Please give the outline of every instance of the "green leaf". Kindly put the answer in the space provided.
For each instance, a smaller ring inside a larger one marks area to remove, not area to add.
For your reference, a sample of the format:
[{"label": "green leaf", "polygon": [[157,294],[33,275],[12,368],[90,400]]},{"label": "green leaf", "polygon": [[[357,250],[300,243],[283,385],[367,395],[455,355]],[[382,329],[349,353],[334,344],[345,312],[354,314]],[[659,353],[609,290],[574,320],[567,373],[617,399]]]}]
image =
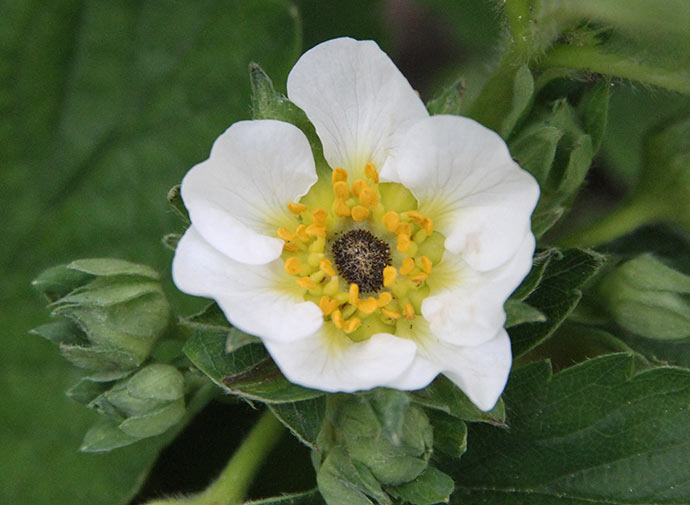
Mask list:
[{"label": "green leaf", "polygon": [[276,366],[270,359],[262,344],[247,344],[230,353],[226,352],[226,334],[225,330],[199,331],[194,333],[184,346],[184,352],[193,364],[226,392],[251,400],[256,400],[268,403],[287,403],[311,399],[323,395],[323,393],[290,383],[280,372]]},{"label": "green leaf", "polygon": [[392,488],[391,493],[414,505],[432,505],[440,503],[448,503],[450,496],[454,489],[454,481],[450,476],[433,467],[429,467],[418,477],[414,481]]},{"label": "green leaf", "polygon": [[543,313],[527,304],[526,303],[512,300],[508,300],[505,305],[506,317],[505,328],[509,328],[520,324],[532,322],[544,322],[546,318]]},{"label": "green leaf", "polygon": [[611,95],[611,82],[607,79],[599,81],[596,85],[586,91],[586,93],[578,105],[580,115],[582,118],[585,131],[591,136],[593,153],[599,152],[608,124],[608,118],[609,106]]},{"label": "green leaf", "polygon": [[373,505],[372,501],[368,499],[365,493],[366,488],[346,451],[340,447],[335,447],[329,453],[317,473],[317,482],[319,491],[328,505]]},{"label": "green leaf", "polygon": [[412,401],[427,408],[441,411],[459,419],[474,422],[486,422],[498,425],[503,425],[505,420],[505,412],[503,403],[501,399],[491,411],[485,412],[478,409],[457,386],[444,376],[439,376],[432,384],[422,390],[411,392],[410,397]]},{"label": "green leaf", "polygon": [[317,438],[320,432],[325,418],[326,400],[325,396],[321,396],[313,399],[299,402],[282,403],[268,405],[275,416],[304,444],[313,449],[318,450],[317,442]]},{"label": "green leaf", "polygon": [[573,310],[583,295],[579,289],[585,284],[587,280],[594,276],[605,261],[603,256],[593,251],[578,249],[570,249],[558,254],[554,253],[545,270],[539,287],[525,299],[528,304],[543,313],[546,317],[546,321],[538,323],[527,323],[510,328],[510,335],[514,357],[519,357],[545,340],[554,332]]},{"label": "green leaf", "polygon": [[560,141],[563,136],[563,132],[558,128],[554,126],[546,124],[537,124],[523,130],[518,137],[510,143],[510,150],[514,157],[521,167],[531,173],[543,187],[546,183],[550,170],[555,158],[557,148]]},{"label": "green leaf", "polygon": [[249,501],[244,503],[243,505],[324,505],[324,502],[318,490],[282,495],[281,496]]},{"label": "green leaf", "polygon": [[450,472],[457,484],[452,503],[468,505],[483,503],[501,504],[528,503],[532,505],[561,504],[583,505],[592,503],[623,504],[677,504],[687,502],[690,468],[687,464],[688,430],[690,423],[690,371],[678,368],[652,368],[633,374],[634,357],[626,354],[615,354],[592,359],[552,376],[548,363],[541,362],[513,371],[504,396],[508,409],[511,427],[504,431],[481,425],[471,425],[469,450]]},{"label": "green leaf", "polygon": [[556,248],[538,250],[533,257],[533,264],[532,268],[520,285],[511,295],[511,299],[522,301],[530,295],[539,285],[543,279],[544,273],[552,258],[561,255]]},{"label": "green leaf", "polygon": [[452,115],[460,115],[462,110],[461,107],[462,98],[465,91],[465,84],[463,79],[459,79],[447,87],[446,87],[426,104],[429,115],[447,114]]},{"label": "green leaf", "polygon": [[459,459],[465,452],[467,448],[467,425],[462,421],[442,412],[429,409],[427,414],[433,427],[433,436],[434,434],[433,447],[435,452],[440,452],[450,457]]}]

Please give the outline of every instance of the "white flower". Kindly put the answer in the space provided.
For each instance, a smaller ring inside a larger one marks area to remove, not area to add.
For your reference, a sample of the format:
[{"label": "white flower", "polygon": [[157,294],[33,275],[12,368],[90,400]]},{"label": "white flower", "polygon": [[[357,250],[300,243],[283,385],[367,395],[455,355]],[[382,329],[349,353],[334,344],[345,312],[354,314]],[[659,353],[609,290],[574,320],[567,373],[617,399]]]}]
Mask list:
[{"label": "white flower", "polygon": [[534,243],[529,220],[539,194],[537,183],[513,161],[501,137],[470,119],[453,116],[429,116],[421,100],[395,66],[374,42],[342,38],[320,44],[301,56],[287,79],[288,97],[306,112],[320,137],[328,165],[317,169],[306,137],[296,126],[273,120],[238,121],[215,141],[209,159],[192,168],[182,182],[182,195],[193,222],[178,245],[173,265],[174,282],[184,292],[215,299],[233,325],[261,338],[283,373],[293,382],[325,391],[353,391],[385,386],[409,390],[423,388],[441,372],[458,385],[480,409],[491,409],[503,390],[511,364],[510,342],[504,328],[503,304],[530,269]]}]

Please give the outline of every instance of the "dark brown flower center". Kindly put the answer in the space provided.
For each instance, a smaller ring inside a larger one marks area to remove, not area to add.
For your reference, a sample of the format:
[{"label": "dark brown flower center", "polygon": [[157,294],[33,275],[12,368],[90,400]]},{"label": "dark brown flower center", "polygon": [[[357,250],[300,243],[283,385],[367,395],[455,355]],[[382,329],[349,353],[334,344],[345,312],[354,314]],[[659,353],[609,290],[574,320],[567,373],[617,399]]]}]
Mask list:
[{"label": "dark brown flower center", "polygon": [[383,286],[383,271],[386,266],[391,264],[391,257],[389,245],[368,231],[361,229],[355,229],[341,235],[332,245],[332,252],[338,272],[343,278],[351,284],[358,284],[360,293],[378,292]]}]

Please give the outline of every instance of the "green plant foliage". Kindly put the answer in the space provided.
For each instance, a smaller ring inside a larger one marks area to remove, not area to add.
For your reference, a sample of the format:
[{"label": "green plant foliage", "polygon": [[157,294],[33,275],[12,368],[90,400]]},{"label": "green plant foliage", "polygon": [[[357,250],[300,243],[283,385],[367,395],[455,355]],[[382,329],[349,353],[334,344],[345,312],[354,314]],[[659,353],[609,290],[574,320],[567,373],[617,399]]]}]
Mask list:
[{"label": "green plant foliage", "polygon": [[688,497],[687,433],[689,423],[690,373],[685,369],[665,367],[648,369],[634,374],[632,355],[612,354],[587,361],[552,376],[548,362],[536,363],[513,372],[504,397],[507,405],[510,430],[499,430],[483,425],[470,426],[468,451],[450,473],[457,483],[452,503],[474,504],[482,503],[503,504],[528,503],[536,505],[566,503],[576,505],[595,502],[625,504],[650,503],[683,503]]},{"label": "green plant foliage", "polygon": [[541,276],[540,284],[530,295],[525,298],[525,302],[538,310],[547,317],[545,322],[532,322],[518,325],[509,329],[514,357],[519,357],[545,340],[554,332],[577,305],[582,295],[580,288],[597,272],[604,262],[604,257],[593,251],[577,249],[562,251],[550,250],[551,259],[540,259],[547,265]]},{"label": "green plant foliage", "polygon": [[303,443],[312,449],[318,449],[317,440],[325,418],[326,402],[325,396],[321,396],[316,398],[299,402],[282,403],[268,405],[275,416]]}]

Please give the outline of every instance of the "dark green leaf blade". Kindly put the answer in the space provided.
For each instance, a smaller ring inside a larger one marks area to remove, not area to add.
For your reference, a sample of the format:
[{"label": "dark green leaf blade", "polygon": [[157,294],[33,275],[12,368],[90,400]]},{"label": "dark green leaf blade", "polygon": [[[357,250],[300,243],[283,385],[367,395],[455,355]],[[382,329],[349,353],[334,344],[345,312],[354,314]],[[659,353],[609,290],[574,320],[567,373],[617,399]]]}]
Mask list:
[{"label": "dark green leaf blade", "polygon": [[647,369],[637,374],[633,373],[634,356],[622,353],[603,356],[587,361],[552,376],[549,363],[541,362],[516,370],[512,375],[504,396],[507,405],[510,430],[502,431],[483,425],[470,425],[469,449],[451,473],[457,482],[453,502],[471,505],[482,503],[503,504],[528,503],[536,505],[631,504],[649,503],[662,504],[685,504],[690,493],[690,468],[687,464],[690,427],[690,370],[668,367]]},{"label": "dark green leaf blade", "polygon": [[326,401],[325,396],[321,396],[313,399],[299,402],[294,402],[268,405],[275,416],[304,444],[313,449],[318,449],[316,442],[325,417]]}]

